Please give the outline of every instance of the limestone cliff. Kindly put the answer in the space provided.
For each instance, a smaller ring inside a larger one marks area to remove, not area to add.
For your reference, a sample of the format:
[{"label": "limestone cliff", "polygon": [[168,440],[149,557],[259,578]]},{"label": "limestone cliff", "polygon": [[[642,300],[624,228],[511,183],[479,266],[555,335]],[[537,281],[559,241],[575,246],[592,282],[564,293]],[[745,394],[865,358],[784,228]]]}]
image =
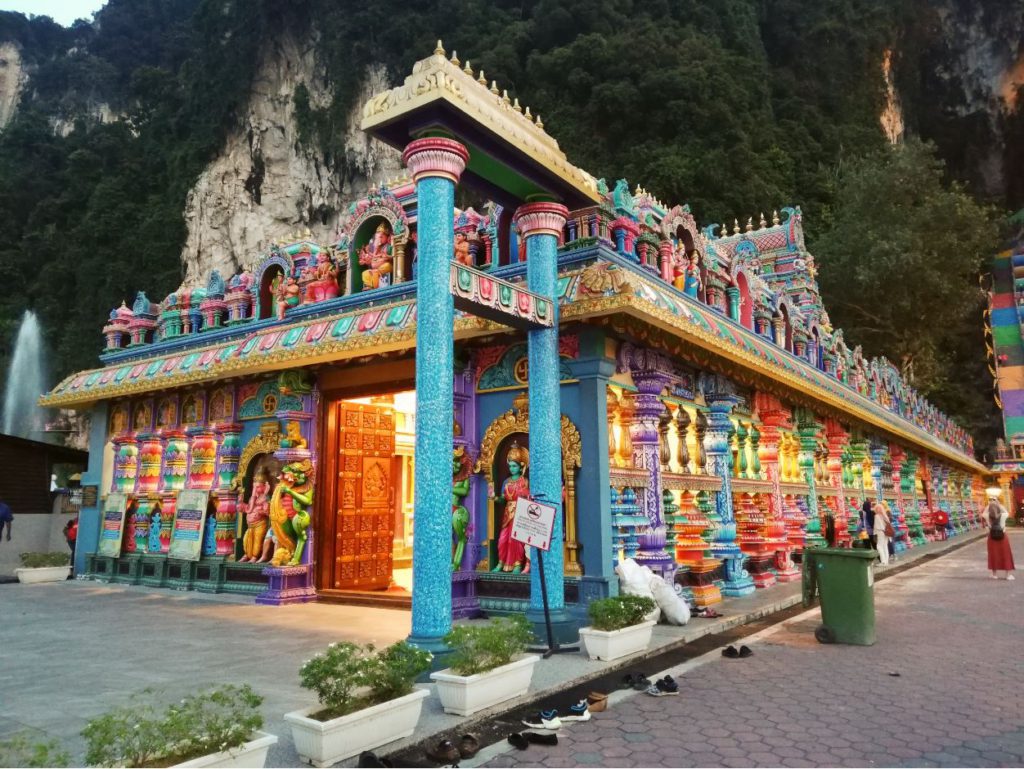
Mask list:
[{"label": "limestone cliff", "polygon": [[383,69],[374,67],[360,74],[364,89],[350,116],[344,168],[325,159],[316,148],[300,142],[293,96],[300,83],[308,89],[311,108],[323,107],[331,101],[332,86],[316,55],[316,42],[283,35],[266,46],[249,95],[248,104],[218,157],[204,170],[187,197],[184,215],[189,229],[182,255],[186,286],[202,284],[212,269],[219,269],[224,277],[257,263],[272,242],[298,230],[310,230],[314,238],[326,243],[334,234],[341,207],[401,168],[399,152],[365,137],[358,128],[363,104],[372,94],[388,87]]},{"label": "limestone cliff", "polygon": [[20,49],[14,42],[0,42],[0,130],[6,125],[14,114],[24,86],[28,80],[28,76],[23,66]]}]

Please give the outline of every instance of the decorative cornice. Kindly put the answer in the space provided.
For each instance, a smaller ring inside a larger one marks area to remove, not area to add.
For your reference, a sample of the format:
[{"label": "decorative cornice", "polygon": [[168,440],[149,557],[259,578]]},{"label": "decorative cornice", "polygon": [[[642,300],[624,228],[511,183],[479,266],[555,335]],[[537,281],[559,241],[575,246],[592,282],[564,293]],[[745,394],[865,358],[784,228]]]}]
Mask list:
[{"label": "decorative cornice", "polygon": [[527,238],[533,235],[546,234],[560,238],[569,213],[566,206],[551,202],[537,202],[522,205],[515,211],[514,222],[521,236]]},{"label": "decorative cornice", "polygon": [[457,183],[469,160],[469,153],[465,146],[454,140],[441,137],[428,137],[412,141],[405,149],[402,155],[402,162],[409,170],[414,181],[430,177],[441,177]]}]

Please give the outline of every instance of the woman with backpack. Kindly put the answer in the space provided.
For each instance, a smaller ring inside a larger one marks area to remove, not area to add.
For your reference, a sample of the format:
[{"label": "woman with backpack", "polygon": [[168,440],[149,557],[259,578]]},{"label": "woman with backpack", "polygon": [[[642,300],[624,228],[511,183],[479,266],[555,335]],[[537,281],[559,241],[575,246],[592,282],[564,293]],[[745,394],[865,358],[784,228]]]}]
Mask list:
[{"label": "woman with backpack", "polygon": [[1015,568],[1012,553],[1006,531],[1006,525],[1010,514],[994,495],[990,495],[989,502],[985,512],[984,520],[989,529],[989,534],[987,540],[988,566],[992,579],[998,579],[998,571],[1005,571],[1005,579],[1014,580],[1015,576],[1011,573]]}]

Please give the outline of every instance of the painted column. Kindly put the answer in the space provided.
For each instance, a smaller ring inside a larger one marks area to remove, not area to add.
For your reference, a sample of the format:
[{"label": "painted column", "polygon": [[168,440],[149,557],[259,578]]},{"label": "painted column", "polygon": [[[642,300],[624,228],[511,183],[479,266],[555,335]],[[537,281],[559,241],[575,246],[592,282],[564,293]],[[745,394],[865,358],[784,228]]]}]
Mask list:
[{"label": "painted column", "polygon": [[[771,489],[768,498],[769,518],[774,521],[787,521],[782,500],[779,460],[780,428],[787,426],[789,414],[776,397],[759,391],[755,396],[756,407],[761,426],[758,453],[759,460]],[[796,577],[799,573],[791,558],[792,546],[789,529],[787,524],[787,539],[791,546],[775,552],[775,567],[781,581],[787,581]]]},{"label": "painted column", "polygon": [[813,542],[822,543],[823,537],[817,497],[815,474],[815,452],[818,447],[818,434],[820,426],[809,411],[803,410],[800,414],[798,420],[798,428],[800,447],[798,462],[802,474],[809,490],[807,499],[808,517],[806,527],[805,541],[809,543]]},{"label": "painted column", "polygon": [[908,533],[906,509],[906,502],[903,495],[902,468],[906,459],[906,452],[899,446],[892,444],[889,451],[891,464],[891,477],[894,493],[896,498],[893,524],[895,531],[894,549],[896,553],[902,552],[912,545]]},{"label": "painted column", "polygon": [[[565,206],[550,201],[520,205],[514,217],[517,230],[526,243],[527,285],[530,291],[553,301],[553,327],[531,330],[528,334],[529,387],[530,488],[531,495],[557,507],[549,550],[543,556],[548,603],[553,624],[565,622],[562,501],[561,418],[558,341],[559,315],[557,296],[557,247],[568,213]],[[530,611],[535,621],[544,607],[535,549],[531,556],[531,594]]]},{"label": "painted column", "polygon": [[415,181],[418,205],[417,315],[415,369],[417,401],[415,451],[414,498],[415,502],[411,642],[430,651],[443,651],[442,639],[451,627],[452,606],[451,585],[451,501],[453,429],[454,342],[453,338],[454,308],[449,285],[451,261],[454,249],[454,189],[469,158],[467,148],[452,139],[433,137],[414,140],[405,149],[402,159]]},{"label": "painted column", "polygon": [[98,548],[100,528],[102,521],[101,511],[104,500],[111,489],[101,488],[103,474],[104,454],[107,441],[108,417],[108,402],[101,402],[92,408],[90,418],[88,467],[81,480],[81,486],[97,486],[96,504],[89,506],[83,505],[79,512],[79,530],[73,567],[75,575],[86,574],[86,554],[95,552]]},{"label": "painted column", "polygon": [[634,383],[637,387],[635,420],[630,428],[633,447],[633,466],[637,469],[646,471],[650,479],[650,485],[639,498],[641,512],[648,517],[649,529],[639,537],[640,551],[636,560],[642,565],[646,565],[671,583],[676,569],[674,554],[666,551],[667,530],[663,512],[663,485],[660,459],[658,425],[665,407],[659,396],[668,383],[668,377],[662,372],[649,370],[638,371],[634,370],[632,375]]},{"label": "painted column", "polygon": [[849,525],[848,516],[846,509],[846,490],[844,486],[843,457],[848,447],[848,434],[837,421],[831,419],[826,421],[826,438],[828,450],[827,461],[828,477],[830,485],[834,487],[836,491],[835,529],[837,546],[850,547]]},{"label": "painted column", "polygon": [[216,530],[216,555],[227,556],[234,555],[236,538],[238,492],[233,485],[237,473],[241,450],[241,424],[229,423],[216,425],[216,433],[219,444],[215,493],[217,500],[217,506],[215,514]]},{"label": "painted column", "polygon": [[713,377],[712,391],[706,391],[706,398],[710,408],[707,433],[706,446],[709,473],[721,477],[721,488],[715,493],[715,511],[720,523],[712,548],[715,557],[723,559],[725,568],[725,579],[722,593],[727,596],[742,596],[754,592],[755,588],[752,578],[744,567],[745,557],[736,542],[737,533],[733,506],[731,483],[729,434],[732,429],[730,414],[738,399],[729,383],[720,377]]}]

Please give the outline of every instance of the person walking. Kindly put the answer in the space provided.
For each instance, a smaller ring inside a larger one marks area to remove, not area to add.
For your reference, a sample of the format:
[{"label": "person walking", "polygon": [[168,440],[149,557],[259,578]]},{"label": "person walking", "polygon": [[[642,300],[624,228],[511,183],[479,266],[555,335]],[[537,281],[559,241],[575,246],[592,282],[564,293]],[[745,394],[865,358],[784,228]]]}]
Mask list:
[{"label": "person walking", "polygon": [[71,556],[72,574],[74,570],[75,555],[78,529],[78,522],[77,517],[68,521],[64,529],[64,533],[66,540],[71,552]]},{"label": "person walking", "polygon": [[11,541],[11,534],[13,519],[13,513],[8,505],[0,498],[0,540],[3,539],[4,528],[6,527],[6,537],[7,541]]},{"label": "person walking", "polygon": [[987,539],[988,568],[991,572],[991,579],[997,579],[999,571],[1005,571],[1005,579],[1010,580],[1016,579],[1012,573],[1015,569],[1014,562],[1006,530],[1006,526],[1009,516],[1007,509],[999,502],[996,496],[989,494],[989,501],[983,520],[990,530]]},{"label": "person walking", "polygon": [[889,561],[889,542],[894,532],[890,519],[886,511],[885,503],[880,500],[875,502],[873,507],[874,513],[874,537],[880,561],[882,565],[888,565]]}]

